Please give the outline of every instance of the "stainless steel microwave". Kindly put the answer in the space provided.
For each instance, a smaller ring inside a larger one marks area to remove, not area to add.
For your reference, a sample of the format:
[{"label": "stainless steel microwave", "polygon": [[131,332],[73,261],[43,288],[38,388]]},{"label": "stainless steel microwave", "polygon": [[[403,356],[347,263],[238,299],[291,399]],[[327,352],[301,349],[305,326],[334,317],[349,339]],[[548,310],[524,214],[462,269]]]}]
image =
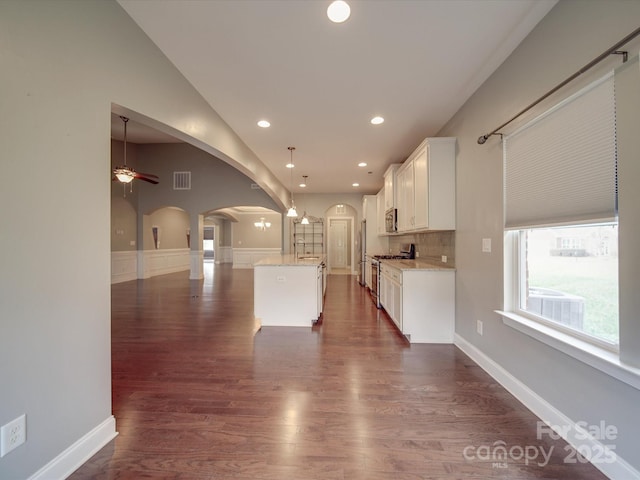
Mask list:
[{"label": "stainless steel microwave", "polygon": [[397,232],[397,209],[392,208],[385,211],[385,231],[390,233]]}]

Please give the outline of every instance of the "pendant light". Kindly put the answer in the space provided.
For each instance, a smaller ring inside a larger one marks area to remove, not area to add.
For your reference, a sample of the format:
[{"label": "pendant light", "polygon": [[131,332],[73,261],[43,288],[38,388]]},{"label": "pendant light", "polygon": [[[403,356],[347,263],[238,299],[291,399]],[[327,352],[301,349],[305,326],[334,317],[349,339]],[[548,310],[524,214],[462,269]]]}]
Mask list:
[{"label": "pendant light", "polygon": [[[307,225],[309,224],[309,220],[307,216],[306,210],[305,210],[302,217],[301,222],[302,225]],[[307,181],[308,177],[307,175],[303,175],[304,182],[300,185],[306,187],[307,185]]]},{"label": "pendant light", "polygon": [[298,217],[294,202],[293,193],[293,170],[294,166],[293,157],[293,152],[296,148],[292,146],[289,146],[288,149],[290,152],[290,163],[291,167],[290,172],[290,181],[291,203],[287,213],[287,217]]}]

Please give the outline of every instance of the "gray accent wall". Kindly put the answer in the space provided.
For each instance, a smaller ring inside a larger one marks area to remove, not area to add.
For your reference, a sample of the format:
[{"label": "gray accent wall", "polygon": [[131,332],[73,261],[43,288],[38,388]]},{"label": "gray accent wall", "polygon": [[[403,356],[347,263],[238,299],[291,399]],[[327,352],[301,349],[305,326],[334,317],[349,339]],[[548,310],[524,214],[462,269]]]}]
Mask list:
[{"label": "gray accent wall", "polygon": [[[152,226],[160,226],[160,249],[186,248],[186,230],[191,229],[192,249],[201,249],[201,238],[194,227],[195,223],[190,223],[190,218],[220,208],[238,206],[259,206],[277,210],[277,205],[263,190],[252,188],[253,181],[241,172],[205,151],[185,143],[163,144],[129,144],[127,148],[128,164],[138,171],[157,175],[160,183],[156,185],[134,179],[132,186],[124,186],[118,182],[112,182],[111,216],[112,220],[111,241],[113,251],[123,251],[140,249],[149,250],[155,249],[151,231]],[[173,190],[173,175],[175,171],[191,171],[191,190]],[[112,166],[123,164],[123,142],[112,140]],[[179,222],[177,212],[166,209],[170,207],[179,209],[183,212]],[[278,247],[281,242],[281,221],[278,221]],[[140,227],[142,231],[138,232],[138,216],[142,216]]]},{"label": "gray accent wall", "polygon": [[[253,181],[235,168],[204,151],[189,144],[173,143],[175,144],[137,144],[137,170],[158,175],[161,183],[155,185],[144,182],[138,182],[139,200],[138,207],[140,212],[148,214],[159,208],[167,206],[175,206],[193,214],[200,214],[225,207],[242,206],[259,206],[279,211],[283,211],[264,190],[251,188]],[[191,171],[191,190],[173,190],[173,175],[173,171]]]},{"label": "gray accent wall", "polygon": [[[616,453],[634,467],[640,469],[637,441],[640,430],[640,391],[503,324],[502,318],[493,311],[503,306],[503,163],[500,137],[492,137],[483,145],[476,144],[478,137],[492,130],[631,32],[640,25],[640,2],[634,1],[561,0],[494,74],[475,93],[438,134],[457,137],[457,228],[455,241],[456,251],[456,333],[470,343],[561,412],[575,422],[583,421],[596,426],[602,421],[617,427]],[[638,126],[636,121],[632,134],[627,124],[619,139],[623,143],[620,159],[622,175],[620,185],[620,271],[621,329],[623,342],[635,352],[640,351],[638,314],[637,274],[640,270],[640,252],[638,248],[640,191],[638,187]],[[493,253],[481,253],[482,238],[492,238]],[[484,336],[476,334],[476,320],[484,321]],[[632,55],[638,54],[638,41],[627,47]],[[620,63],[620,57],[607,61],[609,70]],[[546,102],[547,106],[564,97],[560,94]],[[563,92],[570,91],[589,80],[584,79]],[[634,145],[626,144],[629,136],[636,136]],[[530,117],[544,110],[529,113]]]}]

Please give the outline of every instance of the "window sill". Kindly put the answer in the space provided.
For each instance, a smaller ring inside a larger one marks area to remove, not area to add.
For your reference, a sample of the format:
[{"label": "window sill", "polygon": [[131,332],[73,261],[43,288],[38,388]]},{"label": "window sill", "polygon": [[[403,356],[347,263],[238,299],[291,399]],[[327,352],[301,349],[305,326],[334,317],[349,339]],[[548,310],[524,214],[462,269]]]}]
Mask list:
[{"label": "window sill", "polygon": [[640,369],[629,366],[621,363],[617,354],[528,319],[512,312],[495,310],[503,319],[503,323],[510,327],[574,358],[639,390],[640,390]]}]

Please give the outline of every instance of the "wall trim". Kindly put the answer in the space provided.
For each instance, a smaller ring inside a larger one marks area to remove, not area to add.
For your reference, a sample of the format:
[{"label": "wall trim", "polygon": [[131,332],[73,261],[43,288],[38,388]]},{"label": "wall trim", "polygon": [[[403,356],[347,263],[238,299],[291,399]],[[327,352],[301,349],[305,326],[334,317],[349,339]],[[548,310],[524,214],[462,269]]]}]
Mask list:
[{"label": "wall trim", "polygon": [[596,453],[605,452],[614,456],[612,463],[596,462],[592,464],[609,478],[629,480],[634,479],[640,479],[640,472],[600,441],[590,438],[583,428],[549,403],[472,344],[456,333],[454,340],[454,344],[514,396],[537,416],[548,425],[556,425],[569,428],[559,432],[560,436],[577,450]]},{"label": "wall trim", "polygon": [[233,247],[229,246],[219,246],[215,248],[214,260],[216,264],[230,263],[233,263]]},{"label": "wall trim", "polygon": [[253,265],[264,258],[275,255],[280,255],[282,251],[280,247],[276,248],[233,248],[233,268],[253,268]]},{"label": "wall trim", "polygon": [[[190,269],[190,248],[182,248],[180,249],[169,249],[147,250],[143,250],[144,260],[144,270],[143,274],[145,278],[183,271]],[[140,272],[138,272],[139,277],[140,279]]]},{"label": "wall trim", "polygon": [[137,251],[133,250],[131,251],[115,251],[111,252],[111,284],[114,284],[137,279]]},{"label": "wall trim", "polygon": [[140,279],[150,278],[154,276],[190,270],[191,266],[191,251],[187,248],[179,249],[140,250],[134,251],[117,251],[111,252],[111,284]]},{"label": "wall trim", "polygon": [[64,479],[68,477],[108,443],[118,435],[114,416],[110,416],[86,434],[39,470],[28,479],[31,480],[39,480]]}]

